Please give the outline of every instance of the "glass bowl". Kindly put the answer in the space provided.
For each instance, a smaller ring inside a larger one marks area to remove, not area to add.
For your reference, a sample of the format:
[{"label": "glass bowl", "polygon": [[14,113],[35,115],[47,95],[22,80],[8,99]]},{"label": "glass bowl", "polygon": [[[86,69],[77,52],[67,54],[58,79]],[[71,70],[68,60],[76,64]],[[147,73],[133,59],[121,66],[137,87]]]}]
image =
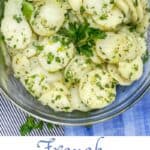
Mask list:
[{"label": "glass bowl", "polygon": [[[147,61],[144,67],[144,73],[141,79],[130,86],[128,87],[124,87],[118,86],[117,89],[117,96],[116,101],[107,107],[99,110],[83,113],[84,112],[75,111],[71,113],[58,112],[54,112],[53,110],[46,106],[44,106],[29,94],[21,84],[13,75],[13,73],[11,67],[11,62],[4,43],[1,36],[0,43],[0,88],[2,93],[6,95],[7,98],[11,101],[18,107],[29,114],[44,121],[62,125],[88,125],[104,121],[118,115],[133,106],[133,104],[134,104],[139,101],[144,94],[150,89],[150,59]],[[148,50],[150,51],[150,31],[149,29],[147,42],[148,46]],[[0,0],[0,8],[3,8],[4,0]],[[3,9],[0,9],[0,16],[2,19],[2,15]]]}]

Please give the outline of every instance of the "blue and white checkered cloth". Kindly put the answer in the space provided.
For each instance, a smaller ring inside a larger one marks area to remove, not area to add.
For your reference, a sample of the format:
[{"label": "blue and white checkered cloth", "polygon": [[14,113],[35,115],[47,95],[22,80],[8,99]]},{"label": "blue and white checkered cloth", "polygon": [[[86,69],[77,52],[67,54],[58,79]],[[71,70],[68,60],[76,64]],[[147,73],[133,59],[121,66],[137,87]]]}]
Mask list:
[{"label": "blue and white checkered cloth", "polygon": [[[31,135],[42,136],[40,135],[47,136],[57,135],[76,136],[91,136],[95,135],[100,136],[122,136],[126,135],[130,136],[145,135],[149,135],[150,137],[150,92],[148,92],[141,101],[132,108],[121,115],[118,116],[111,120],[107,121],[103,123],[96,124],[92,126],[84,127],[69,127],[67,126],[63,127],[55,128],[50,131],[45,127],[44,130],[40,131],[35,131],[30,134]],[[0,135],[19,135],[19,128],[21,124],[25,121],[25,113],[21,111],[12,104],[6,100],[0,95]]]}]

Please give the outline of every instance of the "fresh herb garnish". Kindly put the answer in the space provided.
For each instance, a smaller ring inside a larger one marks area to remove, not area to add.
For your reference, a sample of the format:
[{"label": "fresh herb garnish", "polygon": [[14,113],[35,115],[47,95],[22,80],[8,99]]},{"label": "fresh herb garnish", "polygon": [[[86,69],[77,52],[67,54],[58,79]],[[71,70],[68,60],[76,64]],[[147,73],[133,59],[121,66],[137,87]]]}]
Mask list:
[{"label": "fresh herb garnish", "polygon": [[54,128],[54,125],[50,123],[46,123],[42,121],[38,121],[34,118],[30,116],[28,117],[27,117],[26,121],[20,128],[20,134],[23,136],[27,135],[31,133],[31,131],[35,130],[39,129],[37,130],[42,130],[44,126],[45,123],[48,129],[50,129]]},{"label": "fresh herb garnish", "polygon": [[31,20],[30,19],[34,10],[33,5],[29,2],[23,1],[22,8],[23,15],[25,16],[27,20]]},{"label": "fresh herb garnish", "polygon": [[78,53],[83,55],[88,56],[88,57],[93,55],[93,50],[92,52],[93,47],[95,44],[95,39],[99,38],[100,39],[104,39],[106,37],[106,33],[105,32],[98,29],[97,29],[90,27],[88,23],[79,23],[73,22],[75,23],[70,23],[69,22],[68,27],[64,27],[60,29],[58,33],[63,36],[68,38],[69,40],[70,38],[70,42],[73,42],[76,47]]},{"label": "fresh herb garnish", "polygon": [[29,134],[33,129],[42,129],[43,127],[43,122],[42,121],[36,122],[34,118],[30,116],[31,117],[27,117],[27,119],[25,123],[20,127],[20,132],[22,136]]}]

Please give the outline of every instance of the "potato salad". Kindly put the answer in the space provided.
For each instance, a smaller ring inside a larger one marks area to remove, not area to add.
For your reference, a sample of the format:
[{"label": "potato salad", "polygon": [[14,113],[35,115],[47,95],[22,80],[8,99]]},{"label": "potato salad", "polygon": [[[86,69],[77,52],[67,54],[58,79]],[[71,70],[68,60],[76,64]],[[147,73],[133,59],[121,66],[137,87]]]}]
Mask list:
[{"label": "potato salad", "polygon": [[12,66],[15,77],[19,79],[22,84],[31,95],[42,104],[48,106],[55,111],[67,112],[78,111],[86,112],[92,110],[101,109],[111,104],[115,101],[117,93],[116,88],[118,85],[123,86],[128,86],[140,79],[143,73],[144,59],[148,54],[147,49],[146,38],[150,17],[150,10],[148,0],[9,0],[5,2],[5,8],[3,18],[1,22],[1,31],[8,49],[12,62]]}]

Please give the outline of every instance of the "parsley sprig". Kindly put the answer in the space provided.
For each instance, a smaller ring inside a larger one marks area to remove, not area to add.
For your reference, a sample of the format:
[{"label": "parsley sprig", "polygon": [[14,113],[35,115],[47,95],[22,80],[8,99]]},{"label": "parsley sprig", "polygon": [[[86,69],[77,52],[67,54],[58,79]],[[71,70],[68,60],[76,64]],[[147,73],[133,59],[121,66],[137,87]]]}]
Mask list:
[{"label": "parsley sprig", "polygon": [[25,122],[20,128],[20,134],[23,136],[27,135],[31,133],[31,131],[35,130],[39,129],[37,130],[42,130],[44,126],[44,124],[46,124],[48,129],[50,130],[51,129],[55,126],[54,125],[49,123],[45,123],[42,121],[38,121],[34,118],[30,116],[28,117],[27,118]]},{"label": "parsley sprig", "polygon": [[75,23],[70,23],[69,22],[68,27],[64,27],[60,29],[58,33],[63,36],[64,36],[71,40],[68,42],[73,42],[76,47],[77,50],[79,54],[85,55],[88,56],[92,56],[93,54],[93,50],[92,52],[93,46],[94,44],[95,46],[95,39],[104,39],[106,37],[106,33],[105,32],[98,29],[97,29],[90,27],[88,23],[81,23],[73,22]]}]

